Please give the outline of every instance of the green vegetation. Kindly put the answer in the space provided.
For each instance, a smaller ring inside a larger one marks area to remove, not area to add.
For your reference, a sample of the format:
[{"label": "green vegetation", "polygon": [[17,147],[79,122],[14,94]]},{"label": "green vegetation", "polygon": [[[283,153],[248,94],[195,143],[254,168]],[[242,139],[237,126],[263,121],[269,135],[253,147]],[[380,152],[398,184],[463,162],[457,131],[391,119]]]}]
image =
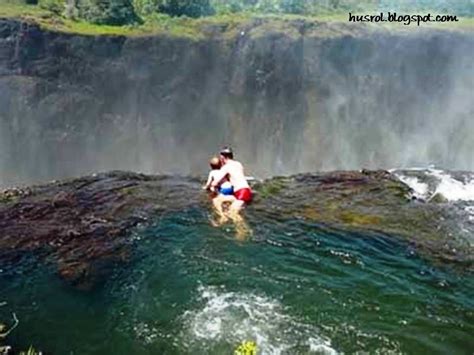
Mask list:
[{"label": "green vegetation", "polygon": [[266,198],[279,194],[283,189],[287,187],[288,183],[286,178],[282,177],[276,177],[255,186],[254,187],[255,189],[262,198]]},{"label": "green vegetation", "polygon": [[167,1],[163,1],[157,8],[158,12],[167,14],[171,16],[187,16],[195,18],[214,14],[213,8],[208,0],[169,0]]},{"label": "green vegetation", "polygon": [[[237,29],[255,17],[268,19],[266,23],[274,21],[276,26],[281,26],[281,21],[292,20],[303,17],[312,21],[348,22],[348,12],[361,14],[374,13],[378,11],[396,11],[400,9],[417,13],[445,13],[471,16],[460,18],[460,22],[422,24],[424,27],[457,28],[474,28],[474,6],[470,0],[450,1],[452,0],[436,1],[429,0],[409,2],[403,1],[394,3],[387,0],[365,0],[361,1],[343,0],[165,0],[0,0],[0,17],[21,18],[34,21],[44,28],[60,32],[70,32],[88,35],[138,35],[165,33],[174,36],[193,38],[201,38],[205,36],[205,29],[211,26],[222,26],[229,35],[235,34]],[[404,26],[400,24],[386,23],[381,26],[401,28],[416,28],[417,26]],[[276,25],[276,17],[280,23]]]},{"label": "green vegetation", "polygon": [[46,10],[48,10],[54,13],[54,14],[61,15],[64,10],[64,4],[62,0],[39,0],[38,5],[42,8]]},{"label": "green vegetation", "polygon": [[[92,23],[98,24],[118,26],[142,22],[140,18],[136,13],[131,0],[116,0],[112,1],[100,0],[76,0],[69,3],[69,10],[65,11],[69,14],[69,17],[77,17]],[[62,1],[60,0],[48,0],[51,1]]]},{"label": "green vegetation", "polygon": [[38,24],[43,28],[58,32],[75,33],[85,35],[117,35],[138,36],[142,35],[166,33],[168,35],[196,39],[204,36],[202,29],[207,25],[217,25],[224,24],[229,32],[231,32],[244,22],[250,20],[251,15],[247,13],[229,15],[225,14],[216,16],[193,19],[185,16],[179,17],[173,17],[163,14],[156,14],[148,16],[144,23],[132,25],[116,26],[95,24],[80,19],[76,20],[62,16],[60,17],[49,11],[37,6],[6,4],[0,6],[0,17],[9,18],[20,18],[33,21]]}]

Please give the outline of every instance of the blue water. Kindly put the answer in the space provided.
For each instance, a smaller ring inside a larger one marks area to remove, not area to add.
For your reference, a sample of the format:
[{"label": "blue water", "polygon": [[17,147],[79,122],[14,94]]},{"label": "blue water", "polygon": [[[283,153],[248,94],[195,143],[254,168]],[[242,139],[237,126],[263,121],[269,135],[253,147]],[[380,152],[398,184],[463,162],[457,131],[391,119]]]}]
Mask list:
[{"label": "blue water", "polygon": [[76,290],[59,279],[53,270],[29,255],[14,264],[2,265],[0,302],[5,300],[8,304],[0,307],[0,319],[6,323],[15,311],[21,323],[8,339],[10,344],[24,349],[31,344],[51,354],[230,354],[243,340],[255,340],[261,354],[297,354],[344,353],[472,354],[474,350],[474,282],[472,274],[431,264],[417,256],[415,249],[391,236],[342,232],[299,220],[278,220],[270,218],[259,221],[249,215],[249,224],[254,234],[246,241],[236,241],[234,227],[230,224],[220,228],[211,227],[206,211],[196,209],[157,218],[152,225],[137,229],[133,235],[133,253],[128,263],[115,268],[104,284],[89,292]]}]

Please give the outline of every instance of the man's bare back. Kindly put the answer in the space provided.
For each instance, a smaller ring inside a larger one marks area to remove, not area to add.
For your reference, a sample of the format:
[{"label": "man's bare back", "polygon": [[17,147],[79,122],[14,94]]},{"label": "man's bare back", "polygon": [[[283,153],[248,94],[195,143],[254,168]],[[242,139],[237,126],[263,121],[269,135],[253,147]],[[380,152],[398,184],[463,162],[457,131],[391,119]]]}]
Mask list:
[{"label": "man's bare back", "polygon": [[252,196],[252,192],[248,183],[245,177],[243,165],[239,162],[233,159],[233,154],[231,149],[221,151],[220,155],[222,164],[223,164],[218,173],[215,180],[211,186],[215,188],[226,176],[234,187],[234,195],[236,199],[232,204],[230,210],[238,213],[246,203],[250,203]]}]

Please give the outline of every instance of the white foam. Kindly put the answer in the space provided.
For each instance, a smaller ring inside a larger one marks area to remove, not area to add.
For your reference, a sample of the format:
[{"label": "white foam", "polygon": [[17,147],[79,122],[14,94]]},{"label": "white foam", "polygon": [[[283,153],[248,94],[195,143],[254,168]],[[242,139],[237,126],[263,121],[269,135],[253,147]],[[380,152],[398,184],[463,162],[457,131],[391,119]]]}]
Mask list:
[{"label": "white foam", "polygon": [[404,176],[400,174],[397,175],[397,176],[399,180],[400,180],[407,185],[413,190],[413,195],[417,198],[421,199],[425,199],[427,197],[428,189],[428,184],[418,181],[420,180],[416,177]]},{"label": "white foam", "polygon": [[434,169],[434,165],[427,165],[429,166],[421,167],[412,167],[394,168],[389,169],[387,170],[391,173],[396,173],[401,169],[405,171],[425,171],[428,169]]},{"label": "white foam", "polygon": [[145,344],[150,344],[154,343],[157,339],[159,335],[159,334],[158,330],[154,327],[142,322],[139,323],[133,326],[133,329],[137,337],[138,338],[142,340]]},{"label": "white foam", "polygon": [[308,343],[310,351],[319,354],[330,355],[334,355],[338,353],[334,350],[334,349],[329,346],[325,344],[323,344],[319,341],[314,339],[315,338],[310,338],[309,340],[308,338]]},{"label": "white foam", "polygon": [[474,175],[472,175],[470,179],[464,182],[454,178],[447,172],[435,168],[423,169],[413,168],[411,169],[404,169],[410,171],[423,171],[426,177],[434,178],[437,182],[435,187],[431,186],[432,193],[429,192],[430,188],[428,184],[420,180],[419,177],[403,175],[401,172],[393,171],[397,178],[411,188],[415,197],[426,199],[439,193],[449,201],[474,201]]},{"label": "white foam", "polygon": [[312,325],[304,324],[287,314],[283,306],[277,301],[267,297],[249,293],[226,292],[225,290],[214,287],[199,287],[200,301],[204,303],[203,307],[196,310],[187,311],[183,316],[184,328],[184,336],[189,347],[210,347],[217,343],[225,343],[237,346],[243,341],[252,340],[256,342],[259,354],[275,354],[290,353],[297,347],[307,352],[321,354],[338,354],[331,346],[330,341],[318,335],[319,329]]},{"label": "white foam", "polygon": [[443,195],[447,199],[451,201],[460,201],[458,200],[467,201],[474,200],[474,177],[469,181],[464,183],[458,180],[453,178],[447,173],[440,170],[430,169],[428,174],[438,179],[439,181],[436,190],[434,194],[439,193]]},{"label": "white foam", "polygon": [[470,205],[472,206],[469,206],[465,207],[465,211],[469,214],[469,221],[474,222],[474,206]]}]

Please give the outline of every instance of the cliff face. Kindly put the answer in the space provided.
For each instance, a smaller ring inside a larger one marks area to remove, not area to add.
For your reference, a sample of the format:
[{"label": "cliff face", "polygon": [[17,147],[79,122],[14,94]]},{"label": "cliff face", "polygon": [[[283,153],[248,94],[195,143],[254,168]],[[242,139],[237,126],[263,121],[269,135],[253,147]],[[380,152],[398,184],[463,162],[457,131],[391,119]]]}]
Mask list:
[{"label": "cliff face", "polygon": [[239,158],[247,163],[250,174],[262,176],[325,169],[437,164],[445,167],[474,170],[473,111],[474,37],[472,33],[417,29],[407,32],[393,32],[340,25],[329,25],[299,21],[282,22],[255,20],[230,34],[220,27],[209,28],[209,38],[198,40],[162,36],[146,37],[97,37],[55,33],[41,30],[35,25],[12,20],[0,20],[0,184],[11,184],[78,175],[97,170],[123,169],[147,172],[200,173],[206,171],[206,159],[222,144],[232,144]]}]

